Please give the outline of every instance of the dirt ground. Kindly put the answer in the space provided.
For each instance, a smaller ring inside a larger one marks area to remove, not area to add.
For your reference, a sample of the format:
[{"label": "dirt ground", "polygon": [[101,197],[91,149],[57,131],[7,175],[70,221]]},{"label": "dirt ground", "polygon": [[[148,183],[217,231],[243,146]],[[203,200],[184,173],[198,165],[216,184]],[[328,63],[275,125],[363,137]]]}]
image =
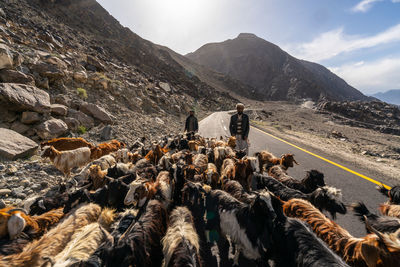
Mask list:
[{"label": "dirt ground", "polygon": [[368,169],[378,170],[383,175],[392,179],[400,183],[400,136],[385,134],[373,130],[343,125],[339,121],[329,114],[322,114],[312,108],[314,103],[308,102],[300,104],[295,104],[284,102],[265,102],[247,101],[243,100],[248,107],[257,110],[250,113],[250,117],[253,123],[284,139],[292,141],[299,144],[304,144],[317,150],[321,150],[341,157],[349,161],[356,162]]}]

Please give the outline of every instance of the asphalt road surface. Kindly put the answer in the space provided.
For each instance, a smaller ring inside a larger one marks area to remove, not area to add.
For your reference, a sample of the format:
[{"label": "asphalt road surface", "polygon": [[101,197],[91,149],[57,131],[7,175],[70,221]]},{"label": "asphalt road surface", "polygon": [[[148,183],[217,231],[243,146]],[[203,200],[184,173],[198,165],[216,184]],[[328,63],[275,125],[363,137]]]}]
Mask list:
[{"label": "asphalt road surface", "polygon": [[[341,168],[276,139],[253,127],[252,127],[249,134],[250,144],[250,155],[265,149],[277,156],[287,153],[294,153],[297,161],[300,165],[296,165],[288,171],[291,176],[299,179],[303,178],[307,170],[316,169],[324,173],[326,184],[333,186],[342,190],[344,204],[348,204],[363,201],[370,210],[376,213],[380,203],[386,202],[387,198],[379,193],[375,188],[376,184],[373,183]],[[226,112],[216,112],[199,122],[199,133],[204,137],[212,137],[229,136],[229,125],[230,115]],[[390,186],[392,186],[388,179],[364,168],[356,162],[348,162],[335,156],[334,153],[326,153],[298,144],[294,144],[309,151],[366,176]],[[349,208],[346,215],[338,214],[336,222],[347,230],[356,237],[360,237],[366,235],[364,223],[363,225]]]}]

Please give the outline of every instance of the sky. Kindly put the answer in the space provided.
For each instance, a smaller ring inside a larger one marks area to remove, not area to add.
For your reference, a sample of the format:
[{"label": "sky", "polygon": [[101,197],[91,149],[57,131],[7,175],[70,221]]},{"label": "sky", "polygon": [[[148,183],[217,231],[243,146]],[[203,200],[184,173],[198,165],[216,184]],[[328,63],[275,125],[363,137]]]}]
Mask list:
[{"label": "sky", "polygon": [[122,24],[144,38],[158,44],[166,46],[181,54],[191,53],[206,43],[223,41],[235,38],[241,32],[253,33],[260,37],[277,45],[295,57],[322,64],[344,79],[351,85],[368,95],[392,89],[400,89],[400,0],[96,0]]}]

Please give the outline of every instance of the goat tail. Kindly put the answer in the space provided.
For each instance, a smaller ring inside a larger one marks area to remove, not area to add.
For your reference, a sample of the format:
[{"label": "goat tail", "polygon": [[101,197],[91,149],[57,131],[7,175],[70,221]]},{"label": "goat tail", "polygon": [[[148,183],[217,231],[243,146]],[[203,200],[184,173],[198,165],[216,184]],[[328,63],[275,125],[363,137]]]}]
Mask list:
[{"label": "goat tail", "polygon": [[376,186],[376,188],[379,192],[387,197],[389,197],[389,190],[386,188],[385,188],[383,184]]}]

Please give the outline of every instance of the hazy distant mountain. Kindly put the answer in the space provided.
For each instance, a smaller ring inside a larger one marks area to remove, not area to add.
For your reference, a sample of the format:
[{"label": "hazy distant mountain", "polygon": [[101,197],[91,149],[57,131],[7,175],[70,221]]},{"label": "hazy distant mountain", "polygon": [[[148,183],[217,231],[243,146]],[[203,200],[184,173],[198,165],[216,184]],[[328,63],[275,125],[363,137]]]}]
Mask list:
[{"label": "hazy distant mountain", "polygon": [[185,56],[199,64],[206,66],[214,70],[228,75],[255,88],[255,95],[260,96],[264,99],[277,100],[292,100],[304,98],[311,98],[315,100],[326,98],[334,100],[368,100],[369,98],[356,89],[349,85],[342,79],[323,66],[315,63],[297,59],[287,53],[275,45],[258,37],[253,34],[241,33],[237,38],[219,43],[210,43],[203,46],[196,51]]},{"label": "hazy distant mountain", "polygon": [[384,92],[380,92],[373,95],[372,96],[381,100],[385,102],[393,104],[400,105],[400,89],[394,89]]}]

